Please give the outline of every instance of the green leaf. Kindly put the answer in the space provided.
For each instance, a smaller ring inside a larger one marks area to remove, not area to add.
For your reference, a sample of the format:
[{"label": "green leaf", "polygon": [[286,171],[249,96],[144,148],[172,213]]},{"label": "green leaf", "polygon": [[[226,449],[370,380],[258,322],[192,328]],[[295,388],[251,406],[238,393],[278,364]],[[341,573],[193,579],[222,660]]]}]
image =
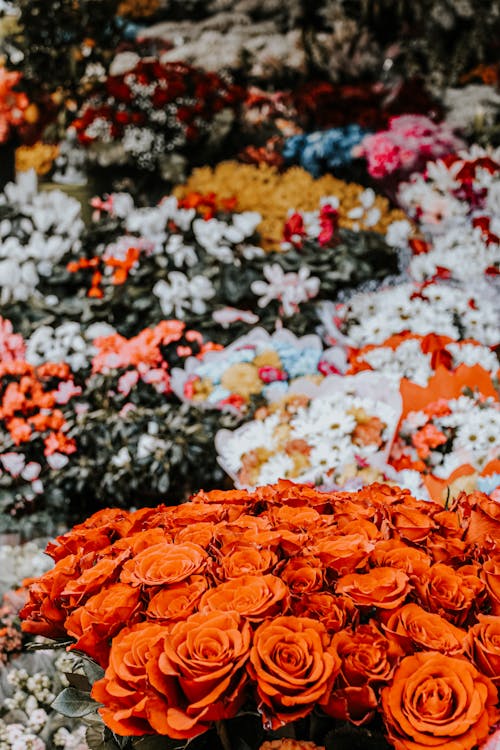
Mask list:
[{"label": "green leaf", "polygon": [[91,686],[97,681],[103,678],[105,673],[104,669],[92,659],[86,655],[80,652],[76,652],[82,660],[83,666],[87,679]]},{"label": "green leaf", "polygon": [[51,705],[52,708],[68,718],[80,718],[95,711],[101,705],[89,697],[89,694],[73,687],[68,687],[62,690]]},{"label": "green leaf", "polygon": [[91,726],[86,729],[86,741],[88,746],[94,750],[120,750],[121,746],[114,738],[112,734],[102,726]]}]

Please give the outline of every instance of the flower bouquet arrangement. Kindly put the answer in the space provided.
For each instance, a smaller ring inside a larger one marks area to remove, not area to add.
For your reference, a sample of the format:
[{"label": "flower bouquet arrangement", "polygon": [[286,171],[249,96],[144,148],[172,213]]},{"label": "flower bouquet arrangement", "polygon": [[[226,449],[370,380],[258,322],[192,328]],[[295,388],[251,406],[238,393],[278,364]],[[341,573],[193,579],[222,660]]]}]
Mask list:
[{"label": "flower bouquet arrangement", "polygon": [[482,493],[463,494],[447,507],[415,500],[408,491],[375,483],[358,492],[323,493],[285,480],[253,490],[201,492],[185,505],[128,511],[105,509],[50,543],[46,549],[56,565],[30,585],[30,598],[21,613],[25,632],[63,641],[82,658],[92,696],[85,690],[81,679],[60,693],[53,705],[65,715],[85,717],[89,747],[128,748],[177,746],[233,748],[244,740],[245,747],[288,750],[316,746],[333,748],[344,741],[398,748],[447,748],[458,741],[465,750],[486,746],[500,717],[498,702],[499,663],[498,636],[500,605],[498,563],[499,505]]},{"label": "flower bouquet arrangement", "polygon": [[422,336],[408,332],[394,335],[379,344],[368,344],[360,348],[349,348],[347,355],[346,374],[350,375],[367,370],[393,377],[398,383],[403,377],[421,386],[425,386],[438,367],[442,366],[451,371],[455,371],[461,365],[480,365],[493,377],[498,378],[500,364],[496,352],[474,340],[456,341],[445,336],[439,336],[433,333]]},{"label": "flower bouquet arrangement", "polygon": [[488,373],[479,365],[471,367],[460,365],[454,374],[440,367],[425,386],[419,386],[408,381],[402,383],[403,415],[391,452],[390,461],[395,468],[421,472],[423,482],[432,498],[439,502],[447,493],[463,486],[474,489],[478,476],[500,474],[500,449],[498,443],[498,433],[500,426],[500,399],[496,388]]},{"label": "flower bouquet arrangement", "polygon": [[316,383],[328,374],[338,371],[334,362],[335,352],[324,351],[320,338],[313,334],[298,338],[286,329],[280,329],[271,334],[257,326],[248,335],[238,338],[225,348],[209,351],[187,359],[183,369],[174,368],[172,372],[172,388],[180,399],[199,406],[209,406],[246,413],[257,402],[275,398],[276,394],[285,395],[296,379],[305,377]]},{"label": "flower bouquet arrangement", "polygon": [[398,388],[384,392],[381,379],[373,373],[362,373],[351,377],[329,376],[317,385],[306,379],[300,379],[289,388],[287,395],[257,410],[253,419],[232,432],[224,431],[217,432],[216,441],[219,461],[238,487],[250,488],[275,481],[281,477],[328,487],[340,488],[356,478],[371,481],[379,476],[379,470],[385,466],[400,415],[401,403]]},{"label": "flower bouquet arrangement", "polygon": [[102,90],[98,89],[85,101],[77,118],[72,124],[80,141],[88,150],[89,159],[101,166],[128,164],[147,171],[157,171],[166,181],[181,176],[197,148],[206,155],[207,149],[219,147],[231,128],[235,109],[242,96],[240,89],[230,84],[214,73],[207,73],[180,62],[163,64],[158,61],[143,59],[132,68],[119,75],[109,75]]},{"label": "flower bouquet arrangement", "polygon": [[473,339],[484,345],[491,347],[497,346],[500,339],[500,327],[498,323],[498,303],[494,289],[488,287],[451,283],[435,280],[420,284],[407,282],[391,286],[381,286],[375,291],[355,293],[346,303],[324,304],[322,317],[326,330],[327,343],[341,342],[357,348],[369,344],[381,344],[392,335],[407,332],[424,336],[433,333],[459,341]]}]

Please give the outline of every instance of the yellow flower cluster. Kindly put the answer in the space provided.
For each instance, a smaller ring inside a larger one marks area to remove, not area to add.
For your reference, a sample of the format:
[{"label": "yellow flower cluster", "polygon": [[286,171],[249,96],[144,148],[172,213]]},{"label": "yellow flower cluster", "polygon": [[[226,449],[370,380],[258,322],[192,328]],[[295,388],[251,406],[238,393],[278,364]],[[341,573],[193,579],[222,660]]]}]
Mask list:
[{"label": "yellow flower cluster", "polygon": [[120,16],[125,16],[135,18],[146,18],[154,14],[158,9],[160,5],[160,0],[123,0],[118,7],[117,14]]},{"label": "yellow flower cluster", "polygon": [[59,150],[58,146],[38,142],[31,146],[21,146],[16,151],[16,172],[24,172],[34,168],[38,176],[45,176],[50,170],[56,157],[58,156]]},{"label": "yellow flower cluster", "polygon": [[[244,164],[233,161],[219,163],[214,169],[207,167],[195,169],[185,185],[176,187],[174,193],[179,199],[194,191],[203,194],[214,193],[220,201],[234,196],[237,200],[236,211],[258,211],[263,217],[258,229],[262,247],[269,251],[279,249],[283,234],[283,227],[290,209],[301,211],[318,211],[321,197],[336,196],[339,201],[339,225],[351,229],[366,229],[362,217],[354,219],[347,216],[351,210],[360,207],[360,196],[365,188],[355,183],[347,183],[330,175],[315,179],[305,170],[299,167],[293,167],[281,174],[275,167],[263,164],[257,166]],[[384,234],[392,222],[406,218],[402,211],[390,209],[389,200],[378,195],[372,207],[380,210],[380,219],[370,229]]]}]

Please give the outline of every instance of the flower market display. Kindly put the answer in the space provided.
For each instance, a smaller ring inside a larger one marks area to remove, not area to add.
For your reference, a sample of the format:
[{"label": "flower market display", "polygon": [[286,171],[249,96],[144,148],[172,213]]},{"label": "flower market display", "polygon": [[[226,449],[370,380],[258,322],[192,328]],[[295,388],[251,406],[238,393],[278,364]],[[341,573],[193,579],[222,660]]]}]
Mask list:
[{"label": "flower market display", "polygon": [[0,750],[500,750],[500,4],[464,1],[266,0],[0,0]]}]

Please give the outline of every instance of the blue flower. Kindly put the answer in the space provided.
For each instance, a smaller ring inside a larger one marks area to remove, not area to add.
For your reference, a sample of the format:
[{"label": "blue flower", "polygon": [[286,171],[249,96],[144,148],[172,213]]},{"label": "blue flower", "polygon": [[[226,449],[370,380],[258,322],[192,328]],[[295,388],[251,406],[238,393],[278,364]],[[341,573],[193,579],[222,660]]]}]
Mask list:
[{"label": "blue flower", "polygon": [[333,168],[349,164],[353,159],[352,148],[361,142],[368,132],[356,124],[351,124],[345,127],[334,128],[327,130],[298,135],[286,139],[283,149],[283,157],[287,163],[298,163],[316,177]]}]

